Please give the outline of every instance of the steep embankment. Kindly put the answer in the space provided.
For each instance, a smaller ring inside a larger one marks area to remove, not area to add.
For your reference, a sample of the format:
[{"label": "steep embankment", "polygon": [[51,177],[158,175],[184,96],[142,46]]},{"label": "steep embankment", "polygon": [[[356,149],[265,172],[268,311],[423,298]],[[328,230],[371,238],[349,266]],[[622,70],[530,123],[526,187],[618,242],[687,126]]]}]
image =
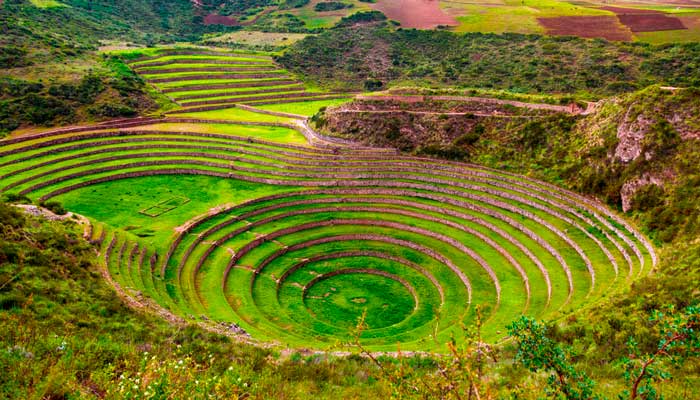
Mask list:
[{"label": "steep embankment", "polygon": [[403,151],[440,155],[446,158],[459,159],[467,157],[468,146],[474,143],[484,130],[484,125],[500,125],[515,121],[527,121],[533,118],[540,118],[558,111],[567,111],[568,107],[545,104],[532,104],[494,99],[457,96],[384,95],[380,96],[358,96],[355,101],[331,108],[326,112],[318,114],[311,119],[314,125],[328,134],[378,147],[393,147]]}]

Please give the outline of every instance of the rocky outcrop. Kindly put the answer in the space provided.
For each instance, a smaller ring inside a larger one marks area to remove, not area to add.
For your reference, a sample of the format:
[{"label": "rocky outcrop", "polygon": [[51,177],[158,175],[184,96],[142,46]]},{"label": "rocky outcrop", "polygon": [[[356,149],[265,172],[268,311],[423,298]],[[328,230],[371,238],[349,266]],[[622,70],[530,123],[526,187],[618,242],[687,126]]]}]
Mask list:
[{"label": "rocky outcrop", "polygon": [[614,158],[624,163],[628,163],[638,158],[642,153],[643,146],[642,143],[647,132],[654,121],[643,114],[638,114],[635,119],[630,120],[629,115],[632,107],[631,105],[622,121],[618,126],[617,131],[618,144],[614,152]]},{"label": "rocky outcrop", "polygon": [[674,176],[673,172],[670,170],[666,170],[659,173],[646,173],[625,183],[622,187],[620,192],[622,201],[622,207],[624,212],[630,211],[631,207],[632,199],[639,189],[648,185],[656,185],[662,187],[668,182],[673,180]]}]

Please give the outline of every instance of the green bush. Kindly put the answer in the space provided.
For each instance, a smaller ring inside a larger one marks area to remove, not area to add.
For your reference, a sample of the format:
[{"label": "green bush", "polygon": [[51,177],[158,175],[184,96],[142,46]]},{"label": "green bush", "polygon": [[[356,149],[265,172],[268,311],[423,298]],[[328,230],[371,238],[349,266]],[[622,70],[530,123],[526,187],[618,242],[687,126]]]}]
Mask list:
[{"label": "green bush", "polygon": [[88,108],[88,112],[92,115],[102,117],[107,117],[111,118],[120,117],[133,117],[137,115],[137,111],[133,108],[122,104],[108,103],[104,103]]},{"label": "green bush", "polygon": [[8,203],[21,203],[30,204],[33,202],[25,195],[18,194],[12,193],[6,193],[4,196],[4,201]]},{"label": "green bush", "polygon": [[314,6],[314,10],[318,12],[322,12],[339,10],[353,7],[353,5],[351,4],[335,1],[326,1],[318,3]]},{"label": "green bush", "polygon": [[452,145],[450,146],[428,145],[420,147],[416,150],[416,155],[424,155],[433,156],[449,160],[454,160],[458,161],[468,159],[469,153],[463,148]]},{"label": "green bush", "polygon": [[662,187],[654,184],[646,185],[637,190],[637,191],[631,200],[631,209],[639,211],[648,211],[656,207],[658,207],[664,204],[666,195]]},{"label": "green bush", "polygon": [[26,57],[28,53],[26,50],[13,46],[0,46],[0,68],[12,68],[25,66],[32,64]]},{"label": "green bush", "polygon": [[68,211],[63,207],[61,203],[56,201],[48,201],[46,202],[42,202],[40,205],[45,208],[58,215],[65,215]]},{"label": "green bush", "polygon": [[375,79],[369,79],[365,80],[364,85],[365,90],[370,91],[375,91],[380,90],[384,88],[384,84],[381,80]]},{"label": "green bush", "polygon": [[286,9],[300,8],[308,4],[309,4],[310,0],[283,0],[283,1],[279,6],[279,8],[283,10]]},{"label": "green bush", "polygon": [[99,93],[100,94],[105,88],[102,79],[94,75],[87,75],[77,84],[62,84],[49,87],[48,93],[51,95],[61,99],[77,101],[83,104],[87,104],[93,102]]}]

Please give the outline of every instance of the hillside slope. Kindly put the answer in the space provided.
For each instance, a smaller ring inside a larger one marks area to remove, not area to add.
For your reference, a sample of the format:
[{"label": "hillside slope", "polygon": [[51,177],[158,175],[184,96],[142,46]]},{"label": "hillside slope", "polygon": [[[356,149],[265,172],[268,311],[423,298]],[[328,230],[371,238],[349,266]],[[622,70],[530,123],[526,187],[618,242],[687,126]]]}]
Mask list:
[{"label": "hillside slope", "polygon": [[652,83],[661,83],[679,86],[697,85],[700,81],[697,68],[693,67],[700,54],[700,44],[694,43],[659,46],[637,43],[622,43],[566,37],[544,37],[536,35],[505,34],[501,35],[476,33],[460,35],[445,31],[396,30],[386,25],[355,25],[348,27],[331,29],[297,42],[278,59],[289,70],[308,76],[309,80],[336,87],[375,89],[409,83],[418,85],[507,89],[518,93],[561,93],[594,96],[606,96],[641,89]]}]

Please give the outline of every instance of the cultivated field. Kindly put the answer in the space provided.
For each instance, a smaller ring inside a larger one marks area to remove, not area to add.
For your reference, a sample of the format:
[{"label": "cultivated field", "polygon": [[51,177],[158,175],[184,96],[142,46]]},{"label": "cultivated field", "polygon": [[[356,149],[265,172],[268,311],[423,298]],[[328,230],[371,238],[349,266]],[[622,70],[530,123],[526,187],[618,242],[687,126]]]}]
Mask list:
[{"label": "cultivated field", "polygon": [[[568,35],[624,41],[637,40],[655,42],[689,41],[696,40],[700,32],[693,19],[700,11],[700,3],[689,1],[672,3],[656,1],[642,2],[572,2],[553,0],[531,1],[494,0],[486,1],[454,0],[442,0],[440,6],[446,14],[457,19],[458,24],[454,29],[461,32],[492,32],[543,33],[555,35]],[[652,36],[647,32],[660,32]]]},{"label": "cultivated field", "polygon": [[99,249],[111,277],[124,292],[143,304],[257,340],[292,346],[342,350],[360,316],[366,313],[362,342],[372,350],[423,350],[442,350],[451,337],[463,340],[462,324],[472,323],[478,305],[484,316],[484,336],[491,341],[504,337],[503,327],[522,313],[555,319],[562,312],[587,306],[626,287],[635,278],[651,271],[657,259],[650,242],[616,214],[595,201],[539,181],[474,165],[406,156],[390,149],[368,148],[317,134],[306,125],[305,116],[348,95],[308,91],[265,55],[170,49],[142,57],[129,54],[131,67],[182,106],[164,117],[120,120],[89,127],[66,128],[3,140],[0,155],[0,190],[41,201],[58,200],[69,210],[88,216],[93,223],[89,236]]}]

